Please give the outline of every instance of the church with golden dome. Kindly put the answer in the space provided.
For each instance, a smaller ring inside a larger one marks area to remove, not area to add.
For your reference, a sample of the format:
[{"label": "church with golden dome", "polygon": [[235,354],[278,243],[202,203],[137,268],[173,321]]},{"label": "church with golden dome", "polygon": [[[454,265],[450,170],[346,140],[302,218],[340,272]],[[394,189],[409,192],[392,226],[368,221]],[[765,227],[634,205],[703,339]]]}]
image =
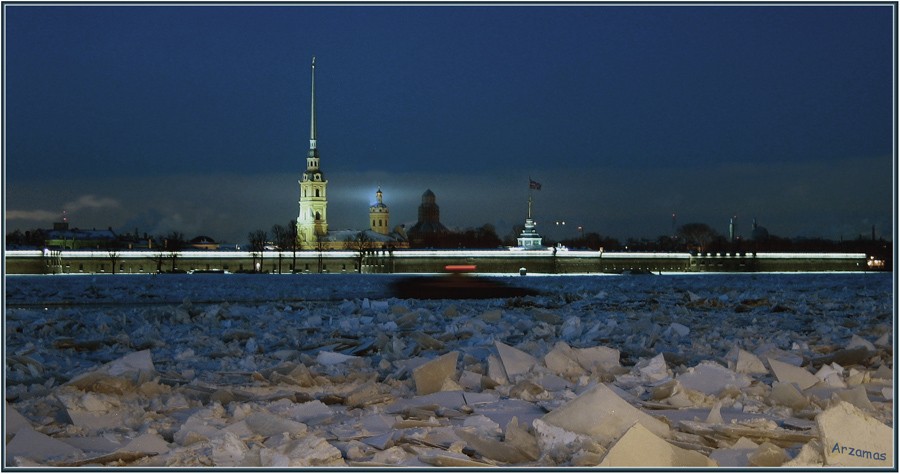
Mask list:
[{"label": "church with golden dome", "polygon": [[376,193],[376,202],[369,207],[369,216],[371,224],[367,230],[329,230],[327,218],[327,189],[328,181],[324,176],[321,166],[317,140],[315,81],[316,64],[313,56],[311,70],[311,104],[309,148],[306,159],[306,169],[299,181],[299,212],[296,222],[298,247],[304,250],[352,250],[409,248],[409,243],[402,225],[390,231],[389,218],[389,208],[383,201],[383,195],[380,186]]}]

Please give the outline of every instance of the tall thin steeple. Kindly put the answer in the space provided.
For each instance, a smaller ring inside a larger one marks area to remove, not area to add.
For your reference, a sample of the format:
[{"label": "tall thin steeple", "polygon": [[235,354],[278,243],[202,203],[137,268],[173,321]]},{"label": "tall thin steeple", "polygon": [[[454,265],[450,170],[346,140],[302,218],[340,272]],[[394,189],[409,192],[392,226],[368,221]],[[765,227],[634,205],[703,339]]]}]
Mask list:
[{"label": "tall thin steeple", "polygon": [[316,142],[317,135],[315,97],[315,58],[313,56],[311,70],[310,146],[307,156],[307,168],[299,182],[300,189],[299,210],[297,221],[297,235],[298,241],[303,249],[317,248],[328,234],[327,217],[327,181],[320,167],[320,160]]},{"label": "tall thin steeple", "polygon": [[308,158],[318,158],[319,156],[316,141],[317,137],[316,112],[315,101],[315,57],[313,55],[311,69],[311,108],[310,131],[310,148],[308,154]]}]

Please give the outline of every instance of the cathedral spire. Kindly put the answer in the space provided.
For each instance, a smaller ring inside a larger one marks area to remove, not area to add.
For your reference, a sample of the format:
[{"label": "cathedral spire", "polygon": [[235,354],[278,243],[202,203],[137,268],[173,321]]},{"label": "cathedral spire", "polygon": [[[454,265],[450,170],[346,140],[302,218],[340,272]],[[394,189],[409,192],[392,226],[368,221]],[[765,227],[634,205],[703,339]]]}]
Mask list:
[{"label": "cathedral spire", "polygon": [[318,153],[316,141],[317,132],[316,121],[315,94],[315,57],[313,55],[311,69],[311,104],[310,139],[310,149],[307,157],[318,157]]}]

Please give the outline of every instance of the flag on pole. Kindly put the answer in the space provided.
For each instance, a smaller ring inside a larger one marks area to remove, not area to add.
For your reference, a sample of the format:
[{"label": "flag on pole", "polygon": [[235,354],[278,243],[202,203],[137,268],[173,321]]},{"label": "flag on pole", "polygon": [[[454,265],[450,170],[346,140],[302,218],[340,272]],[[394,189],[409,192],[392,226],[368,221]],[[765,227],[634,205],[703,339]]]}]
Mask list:
[{"label": "flag on pole", "polygon": [[541,190],[541,184],[529,178],[529,187],[530,189]]}]

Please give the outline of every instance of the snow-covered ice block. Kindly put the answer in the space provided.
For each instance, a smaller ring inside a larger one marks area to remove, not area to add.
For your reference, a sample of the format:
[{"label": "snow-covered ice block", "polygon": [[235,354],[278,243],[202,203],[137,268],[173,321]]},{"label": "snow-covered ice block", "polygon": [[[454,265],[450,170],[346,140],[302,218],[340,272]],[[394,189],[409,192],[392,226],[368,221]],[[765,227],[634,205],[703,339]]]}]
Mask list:
[{"label": "snow-covered ice block", "polygon": [[513,377],[527,373],[540,362],[535,357],[523,351],[510,346],[499,341],[495,341],[495,346],[498,352],[507,377]]},{"label": "snow-covered ice block", "polygon": [[840,401],[817,416],[816,423],[822,443],[826,466],[869,467],[891,467],[894,463],[893,429],[867,415],[850,403]]},{"label": "snow-covered ice block", "polygon": [[603,383],[596,385],[573,400],[545,415],[541,418],[543,422],[577,433],[589,436],[603,444],[611,442],[623,433],[636,422],[640,423],[656,435],[663,437],[668,437],[670,432],[667,424],[652,417],[632,406]]},{"label": "snow-covered ice block", "polygon": [[413,370],[413,377],[418,395],[425,395],[441,391],[446,380],[454,378],[459,355],[459,351],[453,351],[427,362]]},{"label": "snow-covered ice block", "polygon": [[713,362],[705,361],[677,376],[676,380],[682,384],[685,388],[702,392],[707,394],[714,395],[729,386],[740,389],[749,386],[752,381],[748,376],[734,372],[727,368]]},{"label": "snow-covered ice block", "polygon": [[674,446],[646,428],[640,423],[636,421],[615,443],[600,463],[600,467],[716,467],[716,462],[698,452]]},{"label": "snow-covered ice block", "polygon": [[768,360],[769,364],[779,381],[785,383],[796,383],[798,387],[802,390],[809,388],[821,381],[815,375],[803,368],[770,358]]}]

